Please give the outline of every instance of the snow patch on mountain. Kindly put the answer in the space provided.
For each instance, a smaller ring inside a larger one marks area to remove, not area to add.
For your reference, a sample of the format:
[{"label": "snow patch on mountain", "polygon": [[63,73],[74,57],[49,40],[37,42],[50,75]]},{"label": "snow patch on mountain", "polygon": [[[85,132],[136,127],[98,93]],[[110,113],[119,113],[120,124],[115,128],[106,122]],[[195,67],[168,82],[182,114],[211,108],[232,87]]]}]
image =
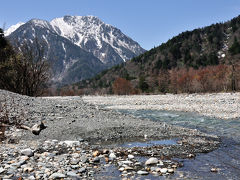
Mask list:
[{"label": "snow patch on mountain", "polygon": [[[124,53],[125,48],[126,49],[130,50],[133,54],[137,55],[142,54],[144,50],[135,42],[127,36],[123,34],[120,30],[108,24],[106,24],[96,17],[94,16],[64,16],[64,17],[53,19],[50,23],[55,31],[60,35],[70,40],[75,44],[88,51],[91,52],[100,59],[104,63],[108,62],[105,59],[107,56],[101,54],[106,54],[105,49],[104,51],[103,43],[110,45],[119,56],[125,61],[132,58],[128,53]],[[95,47],[90,50],[89,46]]]},{"label": "snow patch on mountain", "polygon": [[[37,19],[33,19],[26,23],[32,28],[32,37],[36,38],[36,31],[39,31],[39,27],[44,31],[46,36],[42,37],[45,42],[49,44],[47,35],[51,33],[61,36],[69,40],[74,44],[78,46],[88,52],[90,52],[101,61],[105,64],[110,67],[128,60],[146,51],[141,48],[139,44],[124,34],[117,28],[105,23],[98,18],[94,16],[63,16],[65,17],[56,18],[49,22],[44,20]],[[22,24],[20,23],[8,30],[7,36],[16,30]],[[66,52],[64,46],[61,48]],[[22,34],[26,34],[25,29]]]},{"label": "snow patch on mountain", "polygon": [[17,29],[24,24],[26,23],[20,22],[16,24],[11,26],[4,32],[5,36],[8,36],[9,35]]}]

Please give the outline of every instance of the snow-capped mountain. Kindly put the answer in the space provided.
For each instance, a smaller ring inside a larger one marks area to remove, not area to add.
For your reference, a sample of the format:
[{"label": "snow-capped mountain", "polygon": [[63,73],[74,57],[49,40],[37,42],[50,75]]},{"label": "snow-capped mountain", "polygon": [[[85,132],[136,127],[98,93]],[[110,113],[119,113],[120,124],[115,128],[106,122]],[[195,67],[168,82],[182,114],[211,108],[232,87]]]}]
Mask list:
[{"label": "snow-capped mountain", "polygon": [[25,23],[22,22],[20,22],[15,25],[13,25],[10,27],[4,32],[5,36],[8,36],[22,25]]},{"label": "snow-capped mountain", "polygon": [[91,53],[86,51],[78,46],[74,44],[69,40],[57,34],[50,23],[46,21],[34,19],[29,21],[21,26],[12,33],[7,37],[11,42],[17,46],[24,43],[29,44],[35,45],[36,40],[44,45],[44,50],[45,56],[49,61],[52,68],[52,81],[67,84],[77,82],[84,79],[89,78],[95,75],[106,68],[104,64],[97,58]]},{"label": "snow-capped mountain", "polygon": [[65,17],[55,19],[50,22],[44,20],[34,19],[31,20],[26,23],[22,23],[14,26],[5,31],[5,35],[8,35],[8,39],[14,44],[27,42],[34,45],[34,41],[37,40],[45,44],[45,55],[52,65],[53,73],[53,80],[58,82],[71,83],[91,77],[103,70],[117,64],[121,63],[134,57],[146,51],[140,47],[140,45],[125,35],[118,29],[110,25],[104,23],[96,17],[92,16],[63,16]]},{"label": "snow-capped mountain", "polygon": [[108,24],[103,23],[101,20],[96,17],[92,16],[63,16],[65,17],[53,19],[50,23],[58,34],[68,39],[74,43],[87,51],[91,52],[105,64],[114,65],[130,59],[144,52],[144,49],[140,47],[140,45],[125,35],[118,29]]}]

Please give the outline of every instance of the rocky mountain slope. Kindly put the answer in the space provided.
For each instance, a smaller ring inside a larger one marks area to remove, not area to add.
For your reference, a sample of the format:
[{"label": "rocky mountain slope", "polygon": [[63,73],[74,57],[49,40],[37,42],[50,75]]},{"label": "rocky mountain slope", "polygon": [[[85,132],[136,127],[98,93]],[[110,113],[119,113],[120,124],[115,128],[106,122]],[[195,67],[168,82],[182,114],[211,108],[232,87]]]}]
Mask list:
[{"label": "rocky mountain slope", "polygon": [[58,34],[68,39],[80,47],[87,51],[91,52],[105,64],[110,65],[115,65],[126,61],[144,52],[143,48],[140,47],[140,45],[125,35],[118,29],[108,24],[106,24],[96,17],[92,16],[66,16],[61,18],[57,18],[51,21],[50,23]]},{"label": "rocky mountain slope", "polygon": [[118,29],[110,25],[104,23],[96,17],[90,16],[63,16],[65,17],[55,19],[50,22],[42,20],[36,19],[31,20],[26,23],[21,23],[11,27],[5,32],[11,42],[17,46],[20,44],[26,43],[34,45],[36,39],[41,43],[45,43],[45,54],[47,58],[51,63],[53,71],[53,79],[55,82],[59,82],[67,84],[79,81],[93,76],[103,70],[112,66],[126,61],[144,52],[140,45],[125,35]]}]

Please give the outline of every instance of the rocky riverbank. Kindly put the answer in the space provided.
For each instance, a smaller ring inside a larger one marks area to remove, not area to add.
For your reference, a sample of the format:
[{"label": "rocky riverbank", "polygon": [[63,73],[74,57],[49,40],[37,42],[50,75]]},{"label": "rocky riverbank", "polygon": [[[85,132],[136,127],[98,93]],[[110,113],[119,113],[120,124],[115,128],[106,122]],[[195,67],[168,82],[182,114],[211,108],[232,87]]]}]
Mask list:
[{"label": "rocky riverbank", "polygon": [[240,118],[240,93],[218,93],[216,94],[181,94],[173,95],[175,94],[157,95],[145,95],[123,96],[84,96],[83,99],[85,101],[97,105],[103,105],[110,109],[130,109],[141,110],[141,109],[148,110],[146,109],[153,110],[181,111],[183,112],[195,112],[201,115],[225,119]]},{"label": "rocky riverbank", "polygon": [[[137,119],[132,116],[119,113],[113,110],[101,108],[97,105],[87,103],[80,97],[63,97],[41,98],[33,98],[12,93],[6,91],[0,90],[0,100],[8,110],[9,117],[22,118],[23,124],[31,126],[43,120],[47,128],[37,136],[28,131],[11,128],[6,131],[7,140],[2,143],[0,149],[0,178],[7,179],[22,177],[25,179],[54,179],[58,178],[75,179],[88,179],[90,178],[97,179],[101,177],[105,174],[107,176],[112,173],[103,173],[108,171],[113,168],[119,173],[117,176],[126,177],[156,176],[176,174],[178,167],[183,164],[172,160],[173,157],[188,158],[194,158],[196,153],[207,152],[214,150],[219,146],[220,140],[217,136],[206,134],[196,130],[178,127],[148,120]],[[149,147],[119,147],[118,142],[161,140],[162,139],[176,139],[177,144],[171,145],[157,145]],[[144,160],[140,157],[146,157]]]}]

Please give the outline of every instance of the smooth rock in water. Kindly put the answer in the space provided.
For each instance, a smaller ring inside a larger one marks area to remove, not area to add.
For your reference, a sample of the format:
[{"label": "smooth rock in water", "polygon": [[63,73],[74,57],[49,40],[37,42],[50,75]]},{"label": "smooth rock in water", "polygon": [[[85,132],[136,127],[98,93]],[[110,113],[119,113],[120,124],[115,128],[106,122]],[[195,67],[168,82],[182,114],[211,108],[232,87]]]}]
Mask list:
[{"label": "smooth rock in water", "polygon": [[65,178],[66,176],[64,174],[60,173],[54,173],[48,178],[52,179],[56,179]]},{"label": "smooth rock in water", "polygon": [[194,158],[196,156],[193,154],[188,154],[187,157],[190,158]]},{"label": "smooth rock in water", "polygon": [[23,155],[27,155],[26,156],[30,157],[34,155],[34,151],[32,149],[29,148],[25,149],[24,149],[19,152]]},{"label": "smooth rock in water", "polygon": [[156,171],[157,169],[157,167],[151,167],[150,170],[152,171]]},{"label": "smooth rock in water", "polygon": [[6,170],[4,168],[0,167],[0,174],[4,172]]},{"label": "smooth rock in water", "polygon": [[129,154],[128,157],[128,159],[134,159],[134,155]]},{"label": "smooth rock in water", "polygon": [[211,170],[209,171],[217,173],[218,171],[218,169],[216,168],[211,168]]},{"label": "smooth rock in water", "polygon": [[146,171],[139,170],[138,172],[137,170],[137,174],[140,175],[146,175],[150,174]]},{"label": "smooth rock in water", "polygon": [[169,170],[168,168],[168,173],[174,173],[174,169],[170,168]]},{"label": "smooth rock in water", "polygon": [[119,171],[123,172],[125,169],[126,168],[122,167],[118,169]]},{"label": "smooth rock in water", "polygon": [[157,172],[161,172],[161,168],[156,168],[155,171]]},{"label": "smooth rock in water", "polygon": [[137,162],[133,165],[137,166],[141,166],[143,164],[141,162]]},{"label": "smooth rock in water", "polygon": [[159,162],[157,158],[152,157],[148,159],[145,163],[145,165],[153,165],[158,163]]},{"label": "smooth rock in water", "polygon": [[160,171],[163,175],[164,174],[168,172],[168,169],[167,168],[164,168],[160,169]]},{"label": "smooth rock in water", "polygon": [[159,163],[156,165],[160,166],[163,166],[164,165],[163,161],[159,160]]},{"label": "smooth rock in water", "polygon": [[128,166],[127,165],[124,169],[127,171],[132,171],[134,169],[132,167]]},{"label": "smooth rock in water", "polygon": [[109,158],[111,160],[112,160],[116,159],[116,155],[114,153],[110,153]]}]

